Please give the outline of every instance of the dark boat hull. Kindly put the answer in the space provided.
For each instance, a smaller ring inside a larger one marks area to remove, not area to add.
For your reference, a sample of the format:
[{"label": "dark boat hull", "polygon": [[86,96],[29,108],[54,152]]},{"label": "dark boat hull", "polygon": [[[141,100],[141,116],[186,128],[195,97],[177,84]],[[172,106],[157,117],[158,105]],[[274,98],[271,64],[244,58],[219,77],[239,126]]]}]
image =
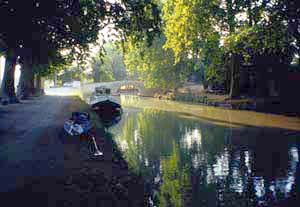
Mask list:
[{"label": "dark boat hull", "polygon": [[103,122],[107,122],[116,123],[120,121],[122,113],[122,109],[120,104],[113,102],[109,100],[104,101],[98,102],[92,105],[92,109],[96,112],[98,116]]}]

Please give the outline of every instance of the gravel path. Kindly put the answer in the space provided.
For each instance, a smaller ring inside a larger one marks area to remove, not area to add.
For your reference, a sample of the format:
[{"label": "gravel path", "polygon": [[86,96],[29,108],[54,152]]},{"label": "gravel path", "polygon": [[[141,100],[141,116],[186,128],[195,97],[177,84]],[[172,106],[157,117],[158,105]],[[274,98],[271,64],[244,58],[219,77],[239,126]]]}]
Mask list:
[{"label": "gravel path", "polygon": [[147,206],[147,198],[142,179],[129,171],[126,163],[122,158],[118,150],[113,145],[112,141],[105,139],[102,131],[98,129],[96,134],[101,135],[97,137],[98,146],[104,151],[104,156],[100,158],[95,158],[89,155],[87,148],[87,142],[77,137],[70,137],[63,133],[62,127],[65,120],[70,117],[72,111],[87,110],[87,107],[80,99],[72,97],[46,96],[23,101],[23,103],[5,106],[0,106],[0,197],[2,203],[7,203],[7,206],[101,206],[105,207],[116,206]]}]

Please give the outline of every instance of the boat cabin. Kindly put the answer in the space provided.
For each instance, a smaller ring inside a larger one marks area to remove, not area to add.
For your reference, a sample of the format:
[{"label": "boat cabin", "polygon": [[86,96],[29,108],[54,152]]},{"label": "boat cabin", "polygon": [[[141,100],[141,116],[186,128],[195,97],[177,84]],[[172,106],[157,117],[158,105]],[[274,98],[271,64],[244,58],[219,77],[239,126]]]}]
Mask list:
[{"label": "boat cabin", "polygon": [[111,89],[110,88],[102,87],[96,87],[95,90],[96,95],[99,96],[107,95],[111,95]]}]

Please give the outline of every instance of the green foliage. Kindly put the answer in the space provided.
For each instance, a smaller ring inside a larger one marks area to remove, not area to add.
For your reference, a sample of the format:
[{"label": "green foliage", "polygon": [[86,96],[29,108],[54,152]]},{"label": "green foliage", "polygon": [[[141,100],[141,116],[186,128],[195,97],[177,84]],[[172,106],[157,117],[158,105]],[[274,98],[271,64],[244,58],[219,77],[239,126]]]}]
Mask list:
[{"label": "green foliage", "polygon": [[123,1],[85,0],[55,0],[51,1],[31,0],[26,1],[12,0],[0,2],[0,17],[1,21],[0,42],[0,50],[3,54],[13,49],[15,56],[20,56],[21,62],[29,62],[29,65],[34,65],[35,71],[43,75],[51,74],[52,70],[56,70],[62,66],[65,62],[62,58],[60,63],[57,63],[57,58],[50,55],[50,53],[58,53],[65,49],[69,51],[73,61],[83,62],[87,55],[89,45],[97,40],[99,30],[109,23],[113,23],[116,29],[120,31],[124,38],[129,35],[138,39],[146,38],[148,41],[159,29],[159,19],[157,9],[157,5],[151,1],[135,1],[137,0]]},{"label": "green foliage", "polygon": [[204,68],[206,81],[213,83],[221,83],[224,79],[222,72],[223,72],[224,68],[224,50],[225,49],[220,46],[220,36],[219,34],[215,32],[208,37],[203,44],[202,50],[201,51],[199,60],[203,65]]},{"label": "green foliage", "polygon": [[85,81],[86,79],[86,75],[81,67],[76,66],[70,67],[68,67],[63,70],[58,77],[59,78],[57,79],[62,81],[62,83],[74,81],[73,80]]},{"label": "green foliage", "polygon": [[165,46],[165,48],[173,49],[177,63],[182,58],[186,58],[190,56],[198,56],[201,49],[201,47],[210,33],[214,31],[213,27],[214,21],[212,18],[213,13],[211,12],[213,7],[218,1],[203,0],[189,0],[185,1],[181,0],[167,0],[163,6],[163,19],[165,24],[164,30],[163,30],[167,40]]},{"label": "green foliage", "polygon": [[44,77],[46,76],[50,76],[56,73],[60,72],[66,68],[69,68],[71,65],[71,60],[70,56],[66,55],[62,55],[62,54],[58,52],[53,50],[51,55],[51,53],[48,54],[48,59],[46,63],[41,63],[35,62],[33,65],[33,69],[34,73],[39,75],[40,76]]},{"label": "green foliage", "polygon": [[120,42],[112,42],[104,45],[105,54],[102,60],[104,69],[107,70],[112,71],[113,75],[115,80],[124,80],[126,77],[126,70],[124,60],[123,51],[120,46]]},{"label": "green foliage", "polygon": [[160,201],[160,206],[165,207],[170,206],[179,207],[183,206],[183,196],[181,190],[181,185],[183,180],[187,176],[184,176],[181,172],[179,168],[179,153],[175,143],[173,143],[173,151],[172,155],[168,158],[166,159],[162,159],[161,163],[162,169],[162,178],[164,182],[161,186],[160,191],[160,196],[159,203]]},{"label": "green foliage", "polygon": [[[223,50],[220,46],[220,35],[215,27],[217,24],[217,17],[216,13],[219,2],[215,0],[211,1],[205,0],[190,0],[186,1],[178,0],[167,0],[163,7],[163,19],[165,22],[164,34],[166,35],[167,40],[164,47],[172,50],[175,55],[175,63],[183,59],[187,59],[190,63],[195,65],[193,70],[197,71],[202,70],[201,74],[204,74],[204,82],[208,81],[211,82],[219,81],[222,79],[219,70],[222,70]],[[219,10],[219,15],[221,15],[221,10]]]},{"label": "green foliage", "polygon": [[294,46],[292,45],[293,39],[287,35],[287,28],[280,22],[275,22],[269,25],[257,25],[250,27],[246,27],[242,28],[235,33],[227,37],[224,42],[225,47],[226,51],[231,53],[242,54],[245,60],[246,61],[250,61],[252,57],[262,55],[276,56],[281,57],[286,56],[290,59],[294,52]]},{"label": "green foliage", "polygon": [[95,57],[93,57],[91,62],[91,66],[93,70],[93,74],[92,75],[95,83],[96,82],[102,82],[111,81],[115,80],[111,65],[109,65],[109,60],[107,57],[103,59],[105,60]]},{"label": "green foliage", "polygon": [[92,78],[94,79],[94,82],[108,81],[119,80],[124,80],[126,77],[126,71],[124,62],[123,51],[122,51],[120,46],[120,42],[107,42],[103,47],[98,53],[96,56],[91,59],[90,63],[93,70]]},{"label": "green foliage", "polygon": [[[164,47],[173,50],[175,57],[175,62],[179,61],[183,58],[189,59],[190,61],[195,63],[196,70],[204,70],[205,77],[205,81],[221,83],[224,80],[225,60],[226,55],[233,53],[243,53],[245,60],[250,60],[252,55],[271,54],[280,53],[289,55],[293,53],[293,49],[289,45],[293,40],[286,37],[287,31],[286,23],[275,18],[275,11],[285,8],[281,5],[289,5],[287,2],[279,1],[272,2],[272,4],[267,0],[260,1],[258,0],[249,1],[239,0],[235,1],[231,0],[226,0],[222,1],[216,0],[211,1],[207,0],[165,0],[163,6],[163,14],[164,26],[163,31],[167,40]],[[225,45],[223,42],[225,37]],[[278,33],[275,29],[278,28]]]},{"label": "green foliage", "polygon": [[154,39],[151,46],[148,46],[147,42],[143,42],[135,43],[128,41],[125,47],[125,63],[127,71],[129,76],[134,77],[138,76],[140,80],[144,81],[146,87],[151,88],[158,88],[158,87],[166,89],[169,88],[175,88],[179,86],[181,82],[185,79],[186,75],[185,74],[187,67],[185,63],[181,61],[181,62],[174,64],[175,59],[174,54],[171,49],[164,50],[163,46],[165,42],[165,38],[162,36]]},{"label": "green foliage", "polygon": [[160,25],[161,19],[160,21],[159,11],[157,3],[157,0],[143,0],[141,1],[131,0],[128,1],[116,1],[116,3],[113,3],[110,10],[111,18],[117,29],[121,30],[123,37],[122,39],[126,40],[129,36],[132,41],[137,42],[142,40],[146,40],[149,45],[156,34],[160,32]]},{"label": "green foliage", "polygon": [[121,50],[120,43],[118,42],[109,42],[104,45],[103,49],[99,51],[97,55],[91,59],[90,63],[93,70],[92,75],[94,82],[110,81],[117,80],[124,80],[126,77],[126,72],[123,55],[123,51]]}]

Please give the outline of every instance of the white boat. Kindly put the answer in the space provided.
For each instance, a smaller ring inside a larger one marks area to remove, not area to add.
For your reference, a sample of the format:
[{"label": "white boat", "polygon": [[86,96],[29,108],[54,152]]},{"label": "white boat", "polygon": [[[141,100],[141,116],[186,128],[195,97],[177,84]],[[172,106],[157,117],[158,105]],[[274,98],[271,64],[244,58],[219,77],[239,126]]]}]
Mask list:
[{"label": "white boat", "polygon": [[107,120],[112,121],[112,120],[116,123],[119,121],[122,113],[123,112],[119,101],[111,96],[110,89],[105,87],[97,87],[90,98],[90,104],[92,108],[98,115],[102,120]]},{"label": "white boat", "polygon": [[94,92],[92,94],[90,98],[90,105],[92,105],[96,104],[100,102],[109,102],[118,103],[116,104],[120,105],[120,101],[112,97],[110,88],[102,87],[96,87]]}]

